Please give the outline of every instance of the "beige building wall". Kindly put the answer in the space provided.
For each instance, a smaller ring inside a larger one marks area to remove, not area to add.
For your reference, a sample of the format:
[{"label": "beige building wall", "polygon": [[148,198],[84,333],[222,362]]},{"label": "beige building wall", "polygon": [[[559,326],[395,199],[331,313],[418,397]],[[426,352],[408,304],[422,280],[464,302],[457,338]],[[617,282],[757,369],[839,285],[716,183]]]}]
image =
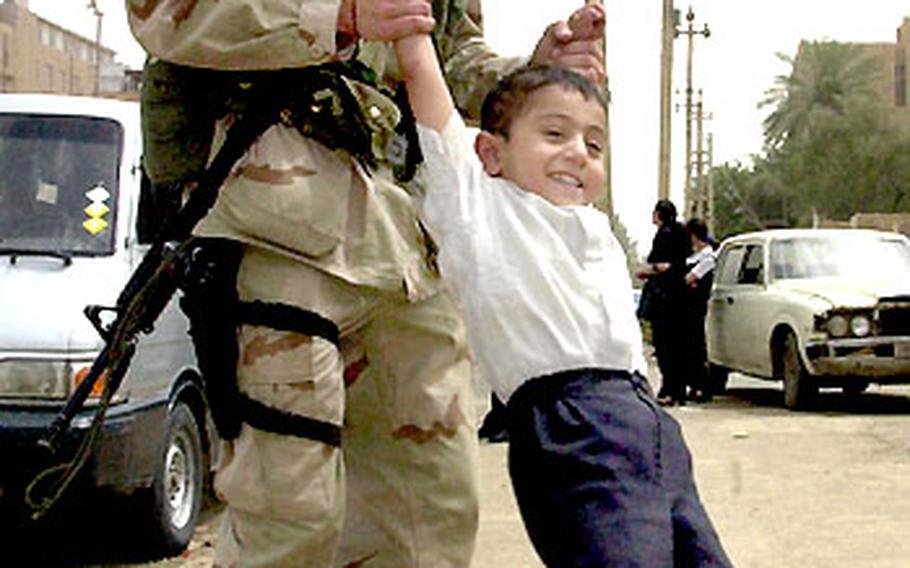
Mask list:
[{"label": "beige building wall", "polygon": [[[865,43],[856,43],[850,44],[867,57],[868,64],[874,66],[875,74],[875,84],[871,85],[884,103],[891,107],[894,119],[900,124],[910,127],[910,17],[905,17],[897,29],[895,42]],[[798,49],[794,64],[798,69],[807,41],[802,41]]]},{"label": "beige building wall", "polygon": [[869,63],[874,66],[877,83],[874,87],[884,103],[895,105],[895,86],[896,52],[895,43],[868,43],[866,44],[854,44],[868,59]]},{"label": "beige building wall", "polygon": [[[95,91],[95,61],[96,47],[94,41],[83,37],[34,15],[23,6],[7,0],[0,5],[0,49],[3,57],[0,78],[0,92],[28,92],[90,94]],[[100,47],[100,69],[115,69],[114,52],[108,48]]]},{"label": "beige building wall", "polygon": [[910,58],[910,17],[905,17],[901,25],[897,30],[897,39],[895,47],[895,68],[894,72],[895,82],[895,105],[901,107],[910,107],[908,104],[908,84],[910,84],[910,70],[908,70],[908,58]]}]

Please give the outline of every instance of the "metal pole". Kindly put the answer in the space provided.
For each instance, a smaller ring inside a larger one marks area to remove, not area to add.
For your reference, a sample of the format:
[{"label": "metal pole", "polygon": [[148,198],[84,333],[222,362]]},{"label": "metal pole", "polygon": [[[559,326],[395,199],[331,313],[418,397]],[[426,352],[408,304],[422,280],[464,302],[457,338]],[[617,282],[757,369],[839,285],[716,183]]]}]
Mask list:
[{"label": "metal pole", "polygon": [[694,14],[690,5],[686,18],[688,23],[686,33],[687,41],[686,83],[685,96],[685,164],[684,193],[684,210],[687,218],[692,216],[693,208],[693,200],[691,180],[692,154],[692,67],[694,41],[694,29],[693,24]]},{"label": "metal pole", "polygon": [[660,71],[660,129],[659,152],[658,199],[669,199],[670,179],[671,121],[673,42],[677,33],[673,0],[663,0],[663,17],[661,60]]},{"label": "metal pole", "polygon": [[686,87],[686,100],[685,104],[686,116],[686,133],[684,197],[685,201],[684,210],[688,218],[694,214],[694,198],[692,184],[692,129],[693,107],[692,98],[693,90],[692,85],[693,81],[692,72],[693,66],[694,36],[701,35],[708,39],[710,31],[706,23],[701,31],[695,30],[693,23],[695,16],[691,5],[686,15],[687,23],[687,30],[677,33],[682,33],[688,36]]},{"label": "metal pole", "polygon": [[[605,115],[604,134],[604,166],[605,182],[604,195],[601,200],[600,209],[612,217],[613,213],[612,182],[611,178],[612,170],[612,157],[610,123],[611,94],[609,86],[609,74],[607,70],[607,31],[605,22],[603,48],[604,58],[603,60],[605,75],[603,90],[607,103]],[[605,18],[606,16],[606,4],[604,4]]]},{"label": "metal pole", "polygon": [[696,145],[695,156],[696,160],[695,164],[696,176],[695,201],[695,215],[701,219],[705,219],[706,208],[705,203],[706,199],[704,183],[704,151],[703,128],[704,117],[703,98],[703,91],[699,89],[695,111],[696,127]]},{"label": "metal pole", "polygon": [[714,185],[713,160],[713,134],[709,133],[707,137],[707,168],[708,170],[706,183],[707,185],[707,200],[706,223],[710,234],[714,235],[715,228]]}]

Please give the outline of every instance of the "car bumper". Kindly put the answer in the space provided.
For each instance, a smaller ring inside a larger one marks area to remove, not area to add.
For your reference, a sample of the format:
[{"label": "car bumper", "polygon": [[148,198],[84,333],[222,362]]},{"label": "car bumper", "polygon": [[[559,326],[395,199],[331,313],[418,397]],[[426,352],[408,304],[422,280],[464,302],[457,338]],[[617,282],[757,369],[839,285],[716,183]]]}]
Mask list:
[{"label": "car bumper", "polygon": [[813,374],[832,376],[854,376],[875,379],[887,379],[891,382],[910,381],[910,336],[895,336],[891,337],[878,337],[838,339],[809,343],[805,348]]},{"label": "car bumper", "polygon": [[[126,404],[108,409],[101,432],[91,456],[80,474],[79,483],[89,487],[104,487],[119,492],[127,492],[149,483],[152,460],[159,450],[156,444],[147,442],[160,430],[166,408],[163,404],[138,407]],[[74,419],[57,454],[52,456],[37,443],[47,435],[47,430],[60,408],[0,405],[0,451],[5,463],[15,467],[0,468],[0,506],[17,508],[21,506],[24,489],[44,468],[70,460],[75,449],[84,438],[93,415],[93,409],[81,413]]]}]

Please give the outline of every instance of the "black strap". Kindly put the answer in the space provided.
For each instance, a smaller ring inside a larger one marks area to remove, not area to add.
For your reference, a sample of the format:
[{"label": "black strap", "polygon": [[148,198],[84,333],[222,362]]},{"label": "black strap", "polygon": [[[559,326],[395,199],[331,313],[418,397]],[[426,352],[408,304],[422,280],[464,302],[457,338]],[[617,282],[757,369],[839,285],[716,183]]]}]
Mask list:
[{"label": "black strap", "polygon": [[341,447],[341,427],[334,424],[295,414],[266,405],[240,393],[238,402],[242,419],[250,426],[256,429],[277,434],[293,436],[318,441],[334,447]]},{"label": "black strap", "polygon": [[315,312],[306,310],[290,305],[278,303],[267,303],[259,301],[241,302],[238,308],[238,321],[246,324],[269,327],[277,330],[298,332],[307,335],[320,337],[332,343],[337,347],[340,345],[339,330],[335,323]]}]

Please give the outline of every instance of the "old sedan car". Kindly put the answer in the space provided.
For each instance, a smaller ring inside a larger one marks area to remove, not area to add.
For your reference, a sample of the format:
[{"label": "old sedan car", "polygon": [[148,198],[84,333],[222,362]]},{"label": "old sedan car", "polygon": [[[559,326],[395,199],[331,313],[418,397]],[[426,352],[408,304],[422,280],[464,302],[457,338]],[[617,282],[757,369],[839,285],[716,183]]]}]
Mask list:
[{"label": "old sedan car", "polygon": [[897,233],[852,229],[807,229],[803,230],[770,230],[740,235],[727,239],[721,246],[706,322],[708,357],[714,384],[725,384],[727,372],[732,370],[763,378],[783,381],[785,406],[794,410],[805,406],[820,387],[838,387],[849,393],[860,393],[871,383],[910,383],[910,240]]}]

